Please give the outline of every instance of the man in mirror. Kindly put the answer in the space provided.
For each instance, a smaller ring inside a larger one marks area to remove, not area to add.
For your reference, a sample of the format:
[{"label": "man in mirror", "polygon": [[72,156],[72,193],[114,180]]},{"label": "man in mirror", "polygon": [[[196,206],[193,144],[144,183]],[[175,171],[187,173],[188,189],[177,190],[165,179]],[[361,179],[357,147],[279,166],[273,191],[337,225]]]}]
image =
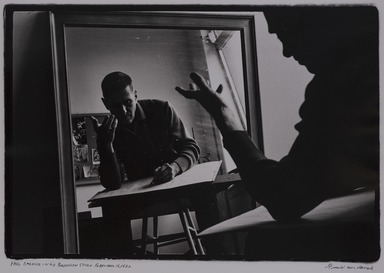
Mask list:
[{"label": "man in mirror", "polygon": [[129,180],[136,180],[144,177],[153,176],[153,184],[159,184],[167,182],[188,169],[198,160],[200,149],[196,142],[190,135],[184,124],[174,109],[167,101],[153,100],[138,100],[138,93],[133,84],[131,77],[121,72],[112,72],[104,78],[101,85],[103,96],[102,101],[111,114],[100,125],[96,118],[92,118],[94,128],[97,134],[97,147],[100,154],[100,162],[99,171],[101,183],[105,188],[111,190],[120,188],[121,184],[125,177]]},{"label": "man in mirror", "polygon": [[[196,142],[190,135],[183,122],[169,102],[154,99],[138,100],[138,93],[134,86],[130,76],[122,72],[113,72],[104,77],[101,85],[103,97],[102,101],[111,114],[100,124],[96,118],[92,117],[93,126],[97,136],[97,146],[100,156],[99,172],[101,184],[108,190],[114,190],[119,189],[124,181],[132,181],[153,176],[152,185],[169,182],[176,176],[189,169],[198,159],[201,150]],[[113,217],[103,217],[102,228],[104,233],[97,236],[103,252],[107,255],[122,255],[133,254],[137,252],[132,243],[132,237],[130,219],[127,215],[137,213],[140,209],[140,205],[126,208],[117,207],[112,209]]]},{"label": "man in mirror", "polygon": [[[273,218],[282,221],[291,221],[299,218],[329,198],[349,194],[360,188],[372,189],[378,192],[379,182],[379,80],[378,57],[378,18],[377,9],[369,7],[334,8],[330,7],[316,8],[285,8],[272,8],[264,13],[271,33],[275,33],[283,45],[283,56],[295,58],[300,64],[305,65],[314,77],[307,87],[304,101],[299,112],[301,120],[295,127],[299,134],[290,150],[289,154],[279,161],[269,159],[254,145],[246,132],[242,130],[240,125],[232,111],[220,95],[223,90],[221,85],[215,90],[210,87],[205,79],[196,73],[191,73],[191,79],[200,88],[196,90],[176,87],[177,91],[187,98],[196,100],[211,114],[222,134],[224,145],[233,158],[249,193],[260,203],[266,207]],[[377,253],[372,248],[368,251],[361,251],[358,255],[374,257]],[[288,252],[284,258],[290,258]]]}]

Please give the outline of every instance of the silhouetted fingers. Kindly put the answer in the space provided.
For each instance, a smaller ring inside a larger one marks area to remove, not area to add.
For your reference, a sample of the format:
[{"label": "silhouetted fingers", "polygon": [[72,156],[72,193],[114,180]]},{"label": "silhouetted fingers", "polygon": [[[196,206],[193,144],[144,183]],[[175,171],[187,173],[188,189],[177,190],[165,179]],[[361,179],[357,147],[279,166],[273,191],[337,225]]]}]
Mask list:
[{"label": "silhouetted fingers", "polygon": [[101,126],[105,127],[108,121],[110,116],[106,116],[103,120]]},{"label": "silhouetted fingers", "polygon": [[115,131],[117,127],[118,123],[118,120],[119,119],[115,118],[112,124],[111,129],[111,130]]},{"label": "silhouetted fingers", "polygon": [[177,86],[175,89],[177,91],[186,98],[191,99],[197,98],[196,97],[196,92],[198,91],[185,90],[184,88],[180,87]]},{"label": "silhouetted fingers", "polygon": [[206,80],[199,74],[195,72],[192,72],[190,75],[190,77],[197,86],[201,89],[207,88],[210,89],[210,88]]},{"label": "silhouetted fingers", "polygon": [[115,116],[114,115],[110,115],[112,116],[109,116],[107,121],[105,125],[106,125],[106,128],[110,130],[113,129],[113,125],[115,120]]},{"label": "silhouetted fingers", "polygon": [[91,116],[89,117],[92,123],[93,127],[95,131],[96,133],[97,131],[97,130],[100,125],[100,124],[97,119],[93,116]]}]

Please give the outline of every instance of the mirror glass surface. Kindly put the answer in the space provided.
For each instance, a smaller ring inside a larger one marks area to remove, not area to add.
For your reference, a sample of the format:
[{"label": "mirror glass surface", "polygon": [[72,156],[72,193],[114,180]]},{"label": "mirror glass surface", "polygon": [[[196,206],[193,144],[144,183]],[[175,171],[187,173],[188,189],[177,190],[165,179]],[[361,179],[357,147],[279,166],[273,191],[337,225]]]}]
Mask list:
[{"label": "mirror glass surface", "polygon": [[[95,135],[89,116],[94,115],[101,121],[109,113],[102,101],[101,82],[106,75],[114,71],[121,71],[131,76],[135,88],[138,92],[138,99],[156,99],[169,101],[181,118],[189,131],[201,148],[199,163],[218,160],[224,160],[220,172],[224,174],[235,168],[233,161],[223,147],[221,136],[210,116],[197,102],[186,99],[174,90],[176,86],[188,87],[190,82],[189,74],[195,70],[207,79],[213,88],[223,83],[224,89],[223,96],[240,117],[246,131],[245,106],[241,37],[241,31],[214,30],[113,27],[91,27],[69,26],[64,29],[67,82],[72,120],[72,138],[74,174],[76,189],[76,207],[78,213],[91,211],[92,217],[103,216],[100,208],[88,208],[88,201],[94,194],[104,189],[99,182],[97,169],[99,162]],[[137,229],[133,223],[133,237]],[[163,227],[168,230],[173,227]]]},{"label": "mirror glass surface", "polygon": [[210,117],[200,105],[194,101],[187,100],[175,91],[176,86],[188,87],[190,82],[189,75],[192,71],[197,71],[207,79],[214,88],[220,83],[224,85],[224,96],[235,109],[246,127],[241,44],[241,38],[240,31],[138,28],[65,27],[65,41],[68,84],[74,141],[75,176],[77,181],[90,180],[98,176],[93,171],[93,165],[98,164],[94,132],[90,122],[86,117],[90,115],[97,115],[100,120],[109,113],[101,101],[101,80],[109,73],[115,71],[121,71],[131,76],[135,88],[138,92],[138,99],[157,99],[169,101],[174,107],[190,132],[202,149],[201,161],[224,160],[223,172],[232,167],[229,157],[226,161],[220,138]]}]

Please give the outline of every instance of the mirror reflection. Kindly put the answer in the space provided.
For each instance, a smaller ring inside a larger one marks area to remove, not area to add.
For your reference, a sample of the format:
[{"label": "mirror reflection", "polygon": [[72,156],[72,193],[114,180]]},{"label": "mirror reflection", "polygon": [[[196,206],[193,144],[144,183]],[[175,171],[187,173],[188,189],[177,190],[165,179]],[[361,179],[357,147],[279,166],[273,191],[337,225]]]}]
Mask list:
[{"label": "mirror reflection", "polygon": [[[90,117],[94,116],[101,123],[110,113],[101,99],[103,97],[101,83],[106,75],[112,72],[119,71],[127,74],[131,77],[138,100],[155,99],[169,102],[184,124],[186,129],[197,143],[200,148],[200,155],[196,163],[201,163],[220,160],[224,161],[218,174],[224,174],[236,168],[234,163],[223,147],[220,134],[208,113],[196,102],[188,101],[175,91],[175,86],[188,86],[190,82],[189,73],[195,70],[210,82],[211,86],[224,85],[224,96],[238,115],[246,130],[246,116],[240,31],[216,30],[176,29],[74,27],[65,27],[65,41],[69,95],[72,118],[74,175],[76,186],[77,211],[80,219],[86,214],[96,217],[103,216],[100,208],[89,209],[87,201],[97,192],[105,188],[100,184],[99,173],[100,156],[96,143],[96,135]],[[171,221],[165,221],[159,228],[168,231],[175,229]],[[139,229],[132,223],[133,237],[139,237]],[[178,249],[173,246],[172,251],[184,251],[181,244]]]}]

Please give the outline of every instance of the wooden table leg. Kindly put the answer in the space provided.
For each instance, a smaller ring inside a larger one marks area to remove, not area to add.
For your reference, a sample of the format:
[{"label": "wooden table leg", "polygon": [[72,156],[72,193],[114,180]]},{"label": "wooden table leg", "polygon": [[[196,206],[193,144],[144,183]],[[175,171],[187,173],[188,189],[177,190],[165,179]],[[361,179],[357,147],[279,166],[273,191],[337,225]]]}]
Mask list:
[{"label": "wooden table leg", "polygon": [[153,230],[154,244],[153,242],[154,253],[157,257],[158,254],[158,241],[157,243],[158,235],[158,218],[159,217],[155,216],[153,218]]},{"label": "wooden table leg", "polygon": [[187,237],[187,241],[191,250],[193,251],[194,255],[197,255],[197,252],[193,241],[189,227],[187,223],[186,215],[185,214],[183,210],[182,209],[179,213],[180,219],[185,233]]},{"label": "wooden table leg", "polygon": [[146,250],[147,234],[148,221],[148,217],[143,217],[142,220],[142,230],[141,247],[141,254],[144,255],[146,254]]},{"label": "wooden table leg", "polygon": [[197,243],[198,248],[201,254],[204,255],[205,255],[205,252],[203,246],[202,246],[200,238],[197,236],[197,232],[196,227],[194,224],[190,211],[187,207],[185,210],[184,208],[184,212],[187,218],[188,223],[189,225],[192,229],[192,236]]}]

